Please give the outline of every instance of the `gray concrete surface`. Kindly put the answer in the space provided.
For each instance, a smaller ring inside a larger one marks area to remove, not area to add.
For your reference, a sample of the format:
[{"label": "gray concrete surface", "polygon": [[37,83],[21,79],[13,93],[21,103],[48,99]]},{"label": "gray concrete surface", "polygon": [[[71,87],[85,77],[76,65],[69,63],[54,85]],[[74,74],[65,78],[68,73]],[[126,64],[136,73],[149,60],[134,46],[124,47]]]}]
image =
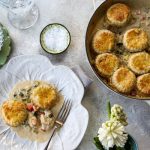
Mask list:
[{"label": "gray concrete surface", "polygon": [[[71,67],[79,64],[83,69],[89,77],[91,77],[94,81],[91,85],[86,91],[83,101],[83,105],[87,108],[90,118],[88,127],[84,137],[79,146],[76,150],[97,150],[93,144],[93,138],[96,134],[98,129],[102,122],[106,120],[107,118],[105,106],[106,106],[106,101],[109,97],[111,103],[117,103],[122,104],[129,117],[128,119],[129,125],[126,130],[137,140],[140,150],[150,150],[150,136],[148,132],[144,130],[143,126],[138,124],[138,113],[142,107],[146,106],[147,110],[146,111],[150,110],[149,106],[143,102],[132,100],[127,99],[117,95],[108,90],[108,89],[99,82],[91,70],[86,57],[84,39],[85,41],[85,34],[88,22],[90,18],[94,12],[94,7],[96,7],[101,3],[101,0],[95,0],[95,6],[93,4],[93,0],[36,0],[36,4],[38,5],[40,12],[40,17],[37,23],[31,28],[27,30],[19,30],[11,26],[7,18],[7,9],[0,7],[0,22],[7,27],[13,40],[13,50],[11,56],[12,57],[19,55],[28,54],[32,54],[39,53],[46,56],[50,59],[53,64],[57,65],[62,64]],[[50,55],[43,51],[40,45],[39,39],[40,33],[44,26],[50,23],[53,23],[56,22],[63,24],[68,28],[71,33],[72,40],[69,49],[65,53],[58,55]]]}]

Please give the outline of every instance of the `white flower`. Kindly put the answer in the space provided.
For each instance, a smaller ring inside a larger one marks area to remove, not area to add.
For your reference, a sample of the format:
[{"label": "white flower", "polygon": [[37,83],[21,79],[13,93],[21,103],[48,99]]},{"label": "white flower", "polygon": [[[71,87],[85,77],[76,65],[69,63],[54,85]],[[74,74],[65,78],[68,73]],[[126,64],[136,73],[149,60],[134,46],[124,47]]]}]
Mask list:
[{"label": "white flower", "polygon": [[102,124],[102,126],[99,130],[98,133],[98,137],[103,146],[107,149],[111,147],[111,148],[115,145],[119,147],[124,147],[125,144],[127,140],[128,136],[125,132],[124,126],[119,122],[114,120],[109,120],[111,121],[108,121]]},{"label": "white flower", "polygon": [[3,45],[4,39],[3,30],[1,26],[0,29],[0,52]]},{"label": "white flower", "polygon": [[111,118],[109,119],[118,121],[125,126],[128,125],[126,114],[125,114],[123,109],[122,106],[121,106],[117,104],[113,105],[113,107],[111,109]]}]

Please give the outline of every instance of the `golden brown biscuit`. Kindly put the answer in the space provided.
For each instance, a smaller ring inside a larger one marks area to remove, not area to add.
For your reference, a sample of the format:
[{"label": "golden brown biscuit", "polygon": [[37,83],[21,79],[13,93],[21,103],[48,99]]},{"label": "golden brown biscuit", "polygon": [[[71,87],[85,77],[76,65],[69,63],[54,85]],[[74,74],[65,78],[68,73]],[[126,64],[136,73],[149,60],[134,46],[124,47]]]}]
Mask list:
[{"label": "golden brown biscuit", "polygon": [[112,77],[112,82],[114,86],[115,86],[117,90],[123,93],[127,93],[131,91],[135,84],[136,80],[136,78],[133,72],[132,72],[127,68],[122,67],[120,68],[114,72],[113,76]]},{"label": "golden brown biscuit", "polygon": [[138,90],[145,94],[146,94],[150,95],[150,73],[148,73],[143,75],[142,75],[137,78],[137,86]]},{"label": "golden brown biscuit", "polygon": [[115,43],[115,34],[108,30],[105,29],[97,31],[93,38],[92,44],[94,51],[98,53],[102,53],[109,52],[114,47]]},{"label": "golden brown biscuit", "polygon": [[120,26],[122,26],[126,24],[130,18],[131,14],[131,12],[130,8],[126,5],[121,3],[119,3],[112,5],[107,11],[107,12],[106,16],[108,20],[111,25]]},{"label": "golden brown biscuit", "polygon": [[141,74],[148,73],[150,70],[150,55],[148,53],[144,52],[140,52],[138,53],[132,54],[129,59],[128,64],[128,65],[132,71],[133,71],[137,74]]},{"label": "golden brown biscuit", "polygon": [[2,105],[2,116],[6,123],[11,126],[15,127],[20,125],[24,123],[27,118],[28,114],[26,108],[26,104],[24,102],[20,101],[12,100],[7,100],[9,101],[5,101]]},{"label": "golden brown biscuit", "polygon": [[117,69],[119,65],[119,61],[117,57],[113,54],[107,53],[103,54],[99,54],[96,59],[95,61],[96,67],[101,74],[102,75],[106,77],[109,76],[111,76],[116,69]]},{"label": "golden brown biscuit", "polygon": [[128,51],[132,52],[136,52],[141,51],[147,47],[148,45],[148,36],[147,34],[143,29],[139,28],[132,28],[134,29],[130,29],[126,31],[123,37],[123,44]]},{"label": "golden brown biscuit", "polygon": [[41,108],[45,109],[49,109],[53,107],[57,102],[58,101],[57,92],[55,88],[49,85],[45,84],[46,85],[41,85],[34,89],[33,90],[31,95],[31,99],[33,103]]}]

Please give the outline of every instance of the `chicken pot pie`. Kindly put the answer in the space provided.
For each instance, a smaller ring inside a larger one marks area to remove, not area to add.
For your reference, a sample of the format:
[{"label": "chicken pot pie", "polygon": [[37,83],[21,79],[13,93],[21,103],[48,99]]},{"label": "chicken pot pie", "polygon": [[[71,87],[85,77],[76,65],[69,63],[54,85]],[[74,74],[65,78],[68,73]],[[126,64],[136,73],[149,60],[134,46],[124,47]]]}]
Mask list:
[{"label": "chicken pot pie", "polygon": [[112,83],[117,90],[123,93],[127,93],[130,92],[135,85],[136,81],[136,77],[132,71],[131,71],[127,68],[122,67],[120,68],[114,72],[113,76],[112,77]]},{"label": "chicken pot pie", "polygon": [[142,75],[137,78],[137,86],[138,90],[145,94],[146,94],[150,95],[150,73]]},{"label": "chicken pot pie", "polygon": [[2,104],[1,109],[1,114],[3,119],[9,126],[13,127],[12,129],[19,135],[22,137],[28,138],[32,140],[41,141],[46,141],[49,137],[53,126],[56,118],[63,104],[63,97],[58,93],[56,88],[52,85],[46,82],[42,81],[23,81],[16,84],[9,95],[9,100],[6,101]]},{"label": "chicken pot pie", "polygon": [[9,101],[5,101],[2,105],[2,110],[1,108],[2,116],[3,118],[8,125],[15,127],[20,125],[24,123],[26,120],[28,116],[27,110],[26,108],[26,104],[21,101],[13,100],[7,100]]},{"label": "chicken pot pie", "polygon": [[55,88],[49,85],[45,84],[43,85],[41,85],[36,88],[33,89],[31,96],[31,101],[36,105],[41,108],[46,109],[52,109],[50,108],[54,107],[58,100],[57,92]]},{"label": "chicken pot pie", "polygon": [[119,64],[119,59],[113,54],[107,53],[103,53],[105,54],[100,54],[97,56],[95,61],[96,67],[101,74],[106,77],[111,76],[116,69],[118,68]]},{"label": "chicken pot pie", "polygon": [[141,51],[146,48],[147,48],[148,44],[148,36],[146,32],[143,29],[139,28],[134,28],[127,30],[124,35],[123,38],[123,44],[128,51],[131,52],[136,52]]},{"label": "chicken pot pie", "polygon": [[130,18],[131,14],[131,12],[130,8],[126,5],[121,3],[117,3],[117,4],[112,5],[107,11],[106,15],[107,19],[111,25],[118,26],[122,26],[126,24]]},{"label": "chicken pot pie", "polygon": [[104,30],[100,30],[96,32],[93,38],[92,44],[93,48],[96,53],[103,53],[108,52],[112,50],[115,44],[115,34],[112,32],[108,30],[102,29]]},{"label": "chicken pot pie", "polygon": [[137,74],[141,74],[148,73],[150,70],[150,55],[148,53],[144,52],[139,52],[141,53],[136,53],[131,55],[128,62],[128,66],[129,66],[131,70]]},{"label": "chicken pot pie", "polygon": [[[106,86],[110,88],[114,91],[128,97],[139,99],[150,99],[150,94],[143,94],[148,92],[141,91],[150,86],[150,84],[146,86],[146,83],[142,84],[144,79],[146,78],[144,75],[150,73],[150,38],[149,40],[150,32],[149,26],[150,24],[150,18],[148,17],[150,13],[150,9],[143,7],[135,7],[131,8],[132,4],[128,6],[126,4],[120,3],[111,4],[106,2],[105,4],[100,6],[95,13],[91,19],[88,28],[86,36],[87,40],[86,41],[87,55],[90,63],[94,71],[99,78]],[[137,84],[137,79],[141,81],[141,85]],[[107,6],[111,6],[108,8],[107,10]],[[113,32],[114,36],[111,36]],[[123,79],[120,82],[119,79]],[[139,88],[144,86],[145,88]],[[145,78],[142,80],[141,78]],[[142,77],[139,76],[143,75]]]}]

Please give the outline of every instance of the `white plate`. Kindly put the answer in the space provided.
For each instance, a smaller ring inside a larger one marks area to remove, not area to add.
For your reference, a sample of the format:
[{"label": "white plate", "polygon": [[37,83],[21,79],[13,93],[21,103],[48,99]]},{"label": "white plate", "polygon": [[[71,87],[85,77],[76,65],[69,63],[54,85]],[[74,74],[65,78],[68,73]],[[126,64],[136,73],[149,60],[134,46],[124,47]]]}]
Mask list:
[{"label": "white plate", "polygon": [[[10,60],[4,71],[0,71],[0,104],[7,99],[8,95],[12,88],[18,81],[29,80],[41,80],[46,81],[55,85],[61,92],[65,97],[66,99],[70,98],[73,102],[73,106],[69,115],[63,127],[57,132],[52,141],[50,147],[51,150],[72,150],[77,148],[83,137],[87,127],[89,118],[87,110],[80,104],[84,94],[84,90],[83,86],[81,82],[73,72],[72,70],[65,66],[54,66],[50,63],[49,59],[41,55],[25,55],[21,56],[17,56]],[[36,150],[42,150],[46,143],[39,143],[30,141],[26,139],[21,138],[14,133],[11,129],[7,130],[8,126],[4,124],[2,120],[0,120],[0,143],[1,149],[22,150],[27,150],[31,149]],[[1,132],[6,131],[3,133]]]}]

